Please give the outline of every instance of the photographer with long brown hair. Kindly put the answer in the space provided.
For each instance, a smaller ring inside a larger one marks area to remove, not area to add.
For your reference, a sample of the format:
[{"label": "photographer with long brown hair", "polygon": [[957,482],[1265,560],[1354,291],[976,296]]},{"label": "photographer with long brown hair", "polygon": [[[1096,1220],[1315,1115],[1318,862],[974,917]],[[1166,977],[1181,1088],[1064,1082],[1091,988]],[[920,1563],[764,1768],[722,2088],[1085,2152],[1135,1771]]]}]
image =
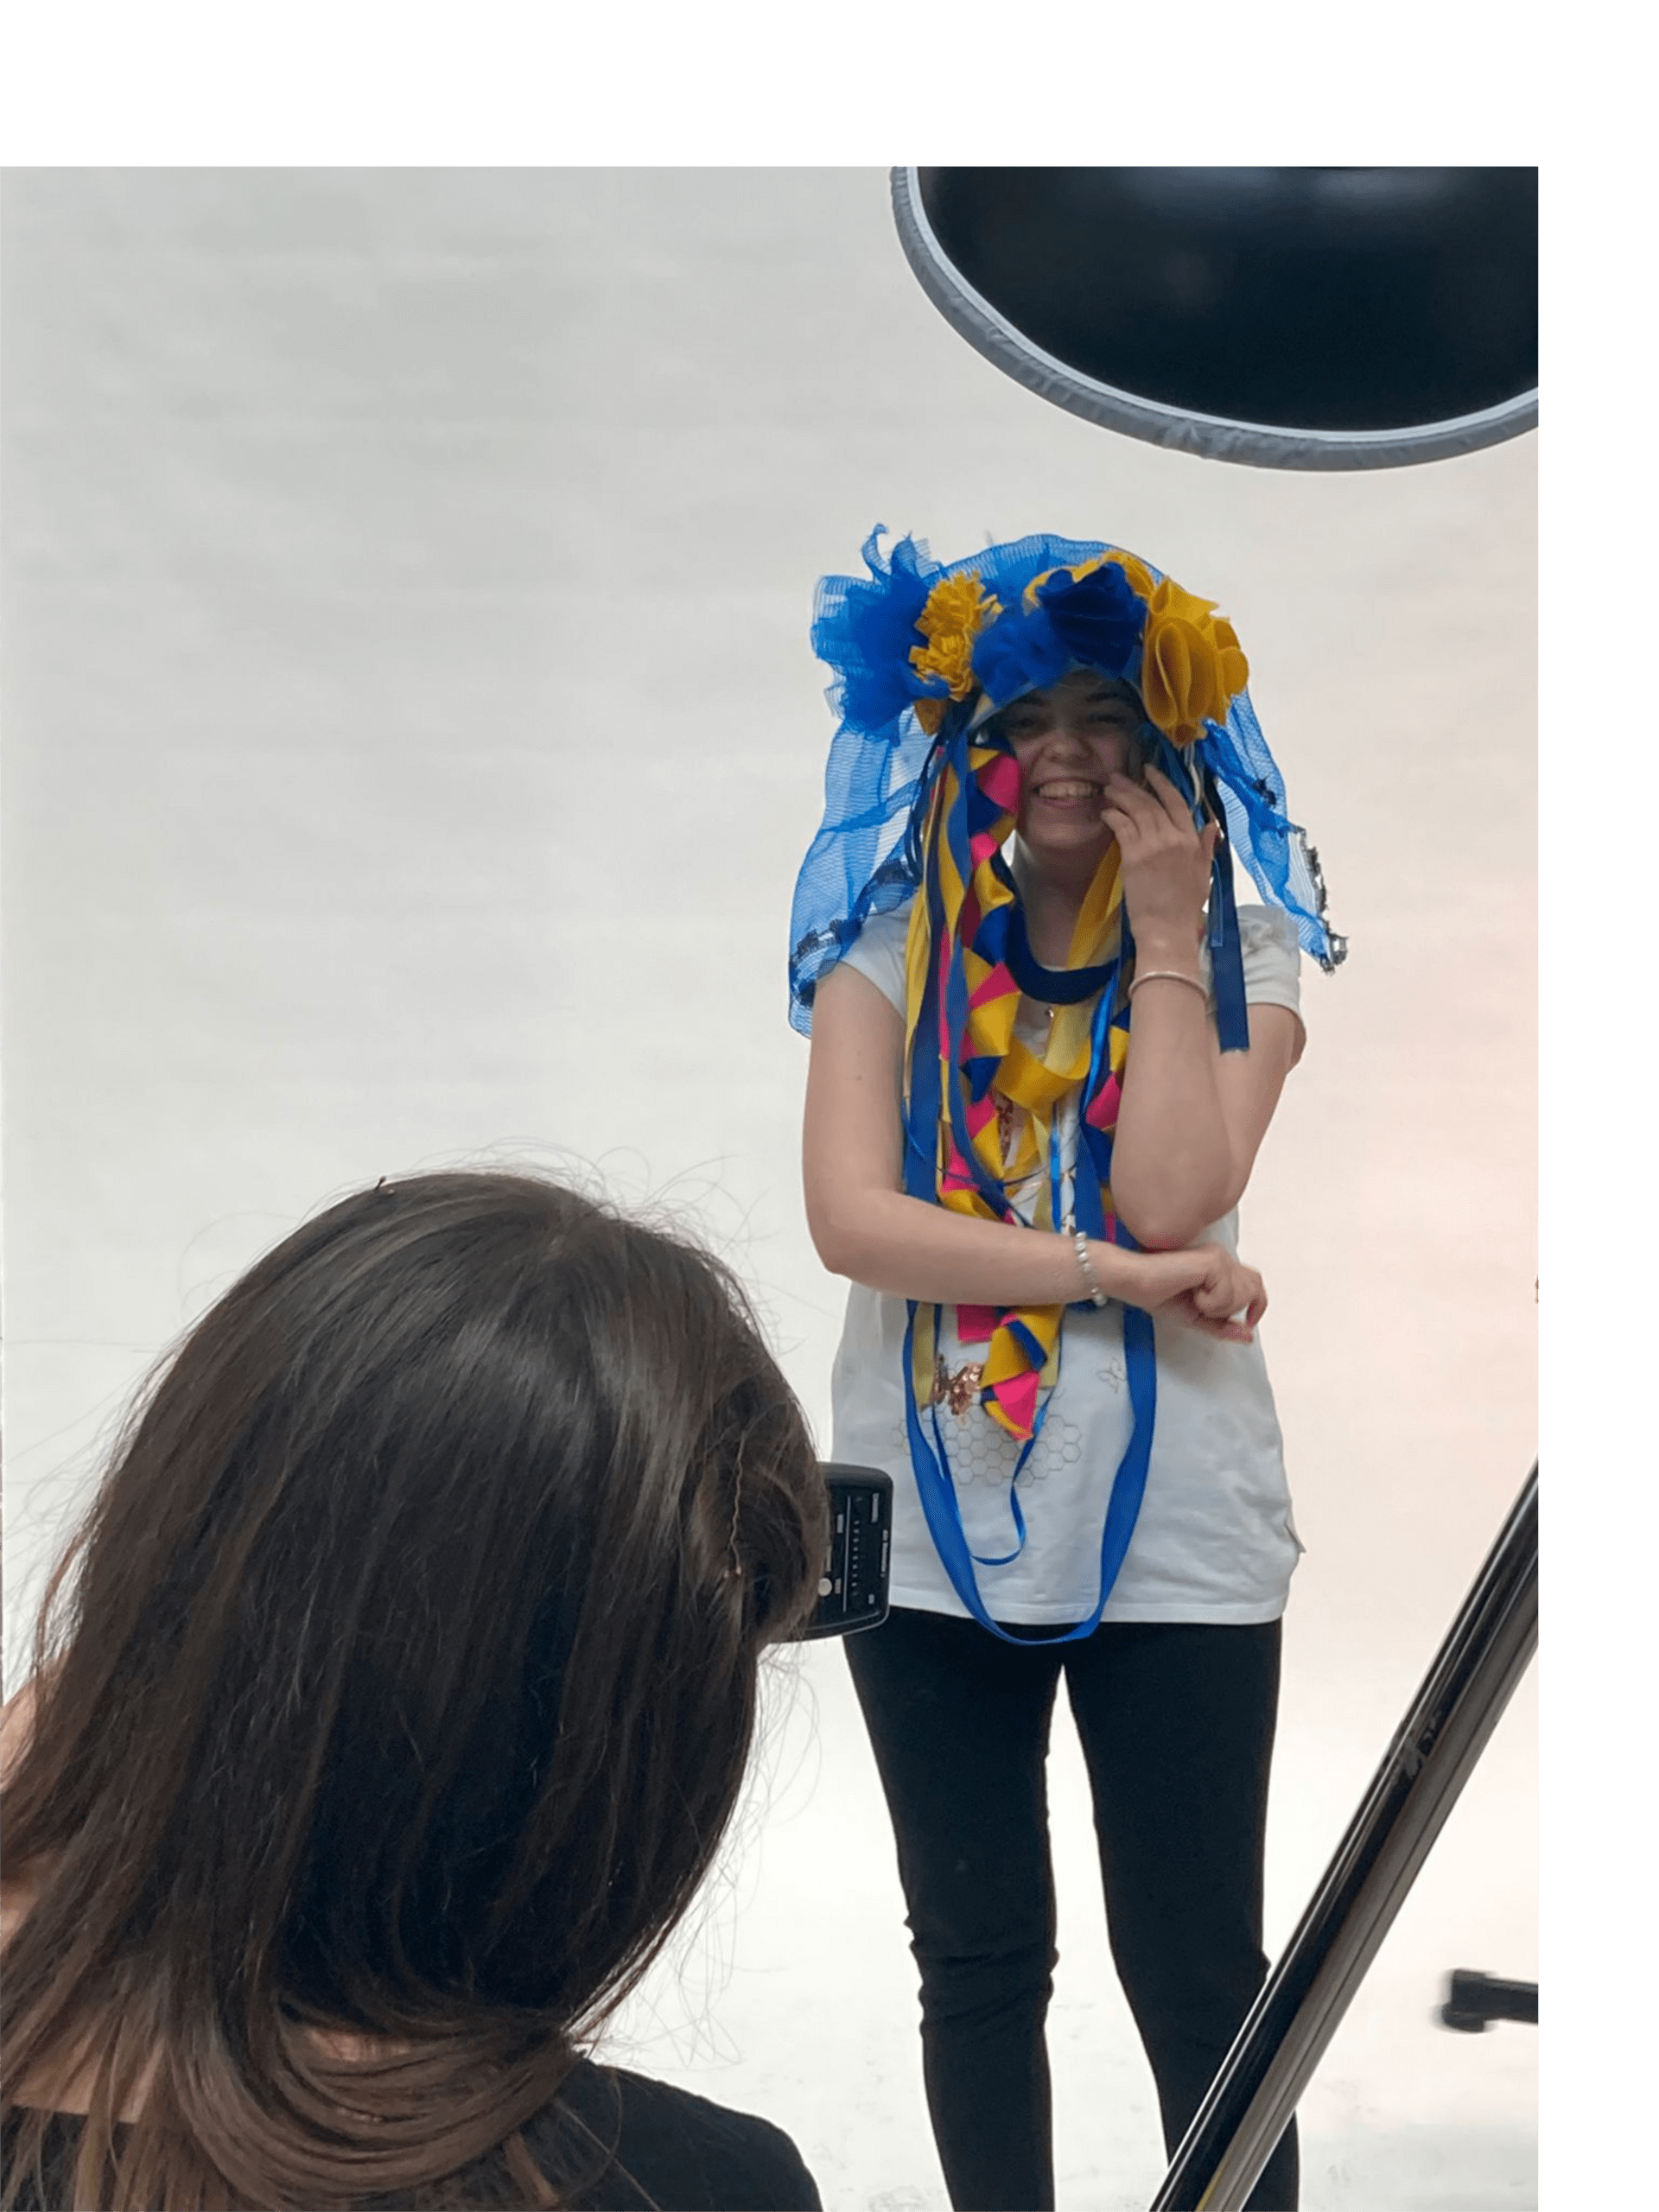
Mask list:
[{"label": "photographer with long brown hair", "polygon": [[4,2207],[817,2207],[818,2192],[790,2139],[766,2123],[587,2059],[583,2048],[653,1961],[707,1873],[735,1805],[753,1737],[762,1649],[806,1623],[824,1550],[825,1492],[802,1416],[731,1276],[703,1251],[533,1176],[457,1172],[385,1184],[329,1207],[254,1265],[192,1331],[130,1420],[92,1510],[47,1592],[33,1681],[6,1713]]}]

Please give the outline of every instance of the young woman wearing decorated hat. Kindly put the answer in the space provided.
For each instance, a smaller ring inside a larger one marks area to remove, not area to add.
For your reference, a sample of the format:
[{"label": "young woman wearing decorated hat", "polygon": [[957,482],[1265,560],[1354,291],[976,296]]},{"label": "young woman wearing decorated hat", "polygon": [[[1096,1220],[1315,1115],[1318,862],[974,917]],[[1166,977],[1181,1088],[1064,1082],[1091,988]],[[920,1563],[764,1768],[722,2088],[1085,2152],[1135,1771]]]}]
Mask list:
[{"label": "young woman wearing decorated hat", "polygon": [[[1333,969],[1345,947],[1326,927],[1317,859],[1295,827],[1245,689],[1248,666],[1229,620],[1130,554],[1102,543],[1031,536],[942,567],[910,538],[882,552],[879,531],[863,549],[868,577],[823,580],[812,641],[836,676],[825,820],[800,873],[791,930],[792,1020],[813,1038],[804,1141],[807,1214],[821,1257],[853,1283],[833,1382],[835,1456],[894,1474],[892,1614],[848,1650],[893,1819],[920,1984],[926,2094],[952,2202],[964,2212],[1038,2212],[1055,2201],[1045,2021],[1056,1955],[1044,1769],[1053,1698],[1064,1676],[1090,1776],[1113,1955],[1154,2074],[1166,2148],[1178,2143],[1262,1981],[1262,1845],[1284,1603],[1300,1550],[1256,1324],[1268,1302],[1260,1276],[1236,1257],[1236,1206],[1301,1040],[1299,952]],[[1260,2177],[1252,2206],[1294,2206],[1294,2133]],[[1267,903],[1234,905],[1234,855]]]}]

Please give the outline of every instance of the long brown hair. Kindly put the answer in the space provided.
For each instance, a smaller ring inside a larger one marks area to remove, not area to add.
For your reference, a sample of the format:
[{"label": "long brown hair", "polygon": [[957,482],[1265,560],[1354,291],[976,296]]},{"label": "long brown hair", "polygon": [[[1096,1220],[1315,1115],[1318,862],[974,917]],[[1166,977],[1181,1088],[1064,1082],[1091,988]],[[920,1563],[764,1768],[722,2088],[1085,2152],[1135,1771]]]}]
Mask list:
[{"label": "long brown hair", "polygon": [[[48,2119],[16,2101],[21,2086],[79,2068],[92,2082],[72,2183],[75,2204],[125,2209],[559,2202],[516,2132],[555,2095],[588,2033],[639,1980],[703,1878],[736,1802],[755,1719],[760,1648],[804,1624],[823,1554],[824,1493],[802,1415],[729,1273],[691,1244],[532,1176],[493,1173],[428,1174],[346,1198],[296,1231],[243,1276],[192,1331],[131,1416],[91,1512],[50,1584],[38,1631],[33,1736],[3,1796],[9,1873],[41,1872],[38,1896],[7,1949],[7,2207],[30,2183]],[[382,2056],[346,2059],[326,2031],[344,2031]],[[137,2119],[118,2137],[112,2124],[142,2088]]]}]

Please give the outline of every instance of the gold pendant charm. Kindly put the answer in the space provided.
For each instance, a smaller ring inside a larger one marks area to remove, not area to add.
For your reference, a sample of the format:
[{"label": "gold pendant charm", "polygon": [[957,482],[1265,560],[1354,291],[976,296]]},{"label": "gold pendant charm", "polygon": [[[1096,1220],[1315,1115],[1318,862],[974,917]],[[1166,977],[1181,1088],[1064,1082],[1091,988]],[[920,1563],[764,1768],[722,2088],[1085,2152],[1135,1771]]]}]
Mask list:
[{"label": "gold pendant charm", "polygon": [[936,1357],[933,1388],[930,1402],[934,1405],[944,1403],[951,1414],[960,1419],[976,1401],[982,1377],[982,1363],[967,1363],[953,1375],[950,1373],[943,1357]]},{"label": "gold pendant charm", "polygon": [[1011,1157],[1014,1147],[1014,1122],[1015,1109],[1012,1101],[999,1093],[994,1093],[1000,1150],[1005,1167]]}]

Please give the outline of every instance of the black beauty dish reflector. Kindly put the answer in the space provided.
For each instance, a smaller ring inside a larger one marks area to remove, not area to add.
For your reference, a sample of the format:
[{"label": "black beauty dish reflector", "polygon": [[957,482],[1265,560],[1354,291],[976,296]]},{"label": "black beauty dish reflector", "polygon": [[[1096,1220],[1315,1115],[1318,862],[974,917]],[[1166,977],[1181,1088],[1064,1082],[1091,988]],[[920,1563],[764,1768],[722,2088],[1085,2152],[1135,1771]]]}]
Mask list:
[{"label": "black beauty dish reflector", "polygon": [[1290,469],[1347,470],[1406,465],[1465,454],[1535,427],[1537,416],[1537,170],[1534,168],[922,168],[893,171],[894,211],[901,245],[923,289],[956,330],[998,367],[1040,396],[1106,428],[1208,458]]}]

